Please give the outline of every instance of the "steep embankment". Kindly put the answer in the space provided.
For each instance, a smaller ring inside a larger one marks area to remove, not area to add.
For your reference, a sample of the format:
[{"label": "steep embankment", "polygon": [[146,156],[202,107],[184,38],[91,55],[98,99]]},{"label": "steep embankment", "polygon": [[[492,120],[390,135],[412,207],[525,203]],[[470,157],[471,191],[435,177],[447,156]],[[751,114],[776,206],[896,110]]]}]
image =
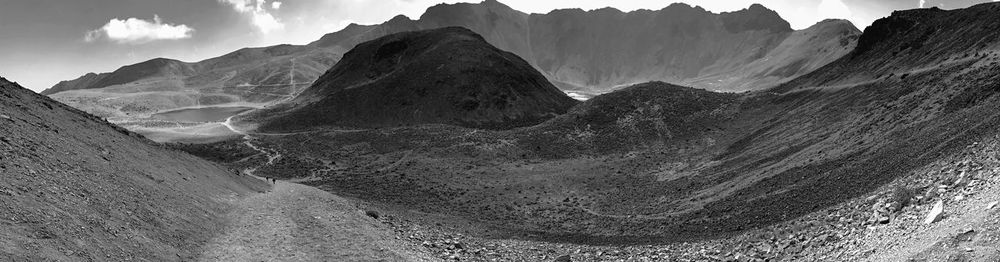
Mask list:
[{"label": "steep embankment", "polygon": [[523,60],[511,53],[505,52],[490,45],[480,36],[467,29],[454,27],[395,34],[361,44],[346,54],[344,58],[295,99],[273,108],[254,113],[261,123],[260,129],[266,131],[287,131],[329,126],[355,128],[391,127],[424,124],[446,124],[482,128],[506,129],[536,124],[563,113],[577,103],[555,87]]},{"label": "steep embankment", "polygon": [[229,207],[226,201],[243,197],[268,188],[261,182],[179,151],[169,150],[93,116],[54,101],[0,78],[0,174],[4,175],[0,183],[0,258],[12,260],[158,260],[165,261],[188,260],[199,254],[201,245],[224,229],[224,215]]}]

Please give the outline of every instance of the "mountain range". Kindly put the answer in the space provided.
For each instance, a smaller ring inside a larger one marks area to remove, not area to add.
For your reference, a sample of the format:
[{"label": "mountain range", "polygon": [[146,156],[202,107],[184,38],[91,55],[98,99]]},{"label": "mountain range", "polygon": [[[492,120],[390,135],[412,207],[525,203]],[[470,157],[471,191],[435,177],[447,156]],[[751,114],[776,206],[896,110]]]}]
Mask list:
[{"label": "mountain range", "polygon": [[[576,9],[557,10],[546,14],[526,14],[493,0],[488,0],[478,4],[442,4],[430,8],[416,21],[401,15],[379,25],[350,25],[305,46],[282,45],[262,48],[247,48],[219,57],[195,63],[187,63],[163,58],[123,67],[111,73],[89,74],[74,80],[64,81],[41,93],[49,95],[67,91],[113,87],[111,92],[128,93],[159,91],[177,101],[175,108],[206,103],[223,103],[240,101],[263,102],[284,99],[301,90],[339,60],[343,53],[360,43],[393,33],[453,26],[465,27],[481,35],[492,45],[520,56],[563,90],[602,94],[617,87],[649,81],[663,81],[719,91],[745,91],[770,87],[811,71],[838,58],[852,49],[861,31],[845,20],[826,20],[806,29],[795,31],[777,13],[760,5],[753,5],[744,10],[718,14],[684,4],[673,4],[660,10],[639,10],[626,13],[610,8],[587,11]],[[61,101],[73,102],[73,96],[64,95]],[[111,99],[128,103],[127,99]]]}]

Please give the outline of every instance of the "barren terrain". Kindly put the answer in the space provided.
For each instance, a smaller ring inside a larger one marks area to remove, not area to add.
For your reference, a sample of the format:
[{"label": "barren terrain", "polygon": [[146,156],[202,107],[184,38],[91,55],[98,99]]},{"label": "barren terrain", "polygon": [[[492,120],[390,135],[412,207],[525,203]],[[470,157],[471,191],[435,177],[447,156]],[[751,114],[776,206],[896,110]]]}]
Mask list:
[{"label": "barren terrain", "polygon": [[[640,84],[593,98],[562,115],[537,126],[495,131],[437,125],[359,130],[334,130],[289,134],[252,133],[262,145],[283,156],[257,171],[264,176],[291,179],[367,203],[393,214],[391,224],[425,225],[449,239],[460,233],[473,245],[536,245],[541,250],[518,253],[535,259],[580,250],[610,250],[596,245],[625,245],[612,254],[650,259],[652,255],[692,259],[802,259],[839,260],[899,258],[936,259],[942,254],[985,260],[996,257],[996,250],[989,248],[996,223],[983,213],[991,198],[971,197],[978,194],[988,195],[995,190],[995,140],[1000,119],[998,89],[1000,66],[995,18],[1000,4],[985,4],[963,10],[947,11],[931,9],[903,11],[876,22],[862,35],[857,49],[826,67],[774,89],[746,94],[719,94],[661,83]],[[924,216],[938,199],[955,215],[930,226],[921,224]],[[225,152],[235,141],[185,147],[192,152]],[[237,167],[260,161],[260,156],[228,162]],[[983,233],[954,232],[968,226]],[[473,259],[488,259],[491,255],[469,254]],[[948,242],[952,234],[961,234],[959,242]],[[582,253],[586,255],[609,258],[606,253]],[[898,234],[912,237],[890,243]],[[960,33],[950,27],[969,28]]]},{"label": "barren terrain", "polygon": [[[299,81],[300,45],[242,50],[198,63],[157,60],[60,84],[81,86],[52,95],[99,116],[89,115],[0,79],[0,191],[1,257],[16,260],[204,260],[575,261],[1000,261],[1000,6],[997,2],[957,10],[923,9],[900,11],[877,21],[858,37],[848,24],[830,20],[806,31],[794,32],[762,6],[727,14],[692,13],[693,21],[722,39],[740,39],[760,44],[774,57],[817,56],[788,64],[767,64],[759,54],[739,59],[751,64],[699,60],[682,72],[637,70],[624,81],[615,70],[634,70],[629,66],[548,62],[546,56],[568,51],[526,39],[496,37],[503,31],[549,20],[568,21],[594,16],[609,24],[621,22],[625,14],[614,10],[564,10],[545,15],[525,15],[491,0],[480,4],[439,5],[417,20],[399,17],[379,26],[351,26],[308,46],[340,47],[404,30],[447,25],[469,13],[513,23],[471,24],[483,37],[461,28],[438,29],[462,34],[405,33],[361,44],[310,87]],[[773,88],[743,93],[721,93],[661,82],[629,83],[636,79],[664,77],[679,83],[754,87],[785,82]],[[545,81],[543,75],[584,93],[602,93],[578,105]],[[476,46],[438,51],[434,37]],[[690,6],[674,5],[659,11],[636,11],[640,14],[699,11]],[[311,61],[314,69],[330,60],[324,52]],[[546,28],[534,27],[514,36],[532,37]],[[681,52],[675,59],[704,59],[695,52]],[[119,126],[130,128],[158,141],[183,143],[157,144]],[[506,54],[486,44],[487,40],[514,51]],[[492,121],[487,125],[469,122],[476,117]],[[257,177],[282,180],[269,186]],[[256,73],[246,73],[244,63],[255,65]],[[929,215],[936,206],[944,209],[940,216]],[[680,41],[687,44],[710,40],[699,38]],[[599,55],[591,61],[613,61]]]}]

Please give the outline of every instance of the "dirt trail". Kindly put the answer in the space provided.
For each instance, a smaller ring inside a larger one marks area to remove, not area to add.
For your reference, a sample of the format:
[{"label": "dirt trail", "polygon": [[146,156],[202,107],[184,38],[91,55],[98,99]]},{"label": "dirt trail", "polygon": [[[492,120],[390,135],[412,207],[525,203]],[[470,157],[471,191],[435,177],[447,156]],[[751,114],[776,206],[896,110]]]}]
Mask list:
[{"label": "dirt trail", "polygon": [[[392,231],[351,205],[349,201],[322,190],[300,184],[285,182],[276,182],[272,191],[233,201],[234,210],[227,215],[228,226],[226,232],[211,240],[206,246],[199,260],[204,261],[436,261],[433,257],[421,253],[418,248],[398,239]],[[255,145],[253,136],[232,126],[231,117],[221,124],[242,135],[246,145],[266,156],[268,161],[256,167],[249,168],[243,172],[251,176],[257,169],[272,164],[283,155],[275,151]]]},{"label": "dirt trail", "polygon": [[200,257],[199,261],[435,261],[432,257],[419,253],[417,248],[397,239],[392,232],[373,219],[365,215],[346,200],[315,188],[292,183],[278,182],[272,191],[234,201],[235,210],[227,215],[230,224],[226,232],[211,240]]},{"label": "dirt trail", "polygon": [[242,172],[248,175],[255,175],[254,172],[260,168],[264,166],[271,165],[278,159],[282,157],[282,155],[276,151],[259,147],[253,144],[254,137],[246,132],[234,127],[232,124],[232,119],[236,116],[230,116],[223,122],[221,124],[235,133],[239,134],[243,136],[244,144],[254,150],[259,152],[267,157],[268,161],[260,166],[248,168]]}]

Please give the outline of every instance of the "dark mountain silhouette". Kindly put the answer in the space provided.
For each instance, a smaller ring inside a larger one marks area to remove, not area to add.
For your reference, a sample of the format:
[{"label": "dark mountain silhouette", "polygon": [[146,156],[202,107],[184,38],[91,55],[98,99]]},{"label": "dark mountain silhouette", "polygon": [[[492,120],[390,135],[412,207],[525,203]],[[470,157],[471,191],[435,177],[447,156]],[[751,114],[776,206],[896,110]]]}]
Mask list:
[{"label": "dark mountain silhouette", "polygon": [[564,112],[577,103],[557,89],[527,63],[515,55],[493,47],[480,36],[465,28],[450,27],[438,29],[394,34],[358,45],[346,54],[343,59],[294,100],[257,114],[267,118],[259,129],[271,131],[284,131],[325,126],[356,127],[389,127],[420,124],[449,124],[472,127],[504,129],[536,124]]},{"label": "dark mountain silhouette", "polygon": [[224,213],[230,208],[228,200],[265,190],[269,187],[256,179],[236,174],[226,168],[175,150],[170,150],[96,117],[52,100],[0,78],[0,175],[1,215],[4,222],[0,237],[5,243],[0,251],[0,257],[12,261],[99,260],[148,260],[153,261],[192,260],[198,256],[202,246],[222,230],[225,224]]},{"label": "dark mountain silhouette", "polygon": [[52,87],[41,92],[40,93],[44,95],[49,95],[64,91],[84,89],[88,89],[93,86],[97,86],[94,84],[107,77],[110,73],[94,74],[96,73],[89,73],[79,78],[72,80],[61,81]]},{"label": "dark mountain silhouette", "polygon": [[75,80],[61,82],[52,88],[40,93],[47,95],[68,90],[89,89],[93,89],[116,85],[124,84],[144,79],[159,77],[183,77],[192,75],[196,72],[195,65],[176,60],[162,58],[158,58],[132,65],[124,66],[113,72],[96,75],[92,73]]}]

